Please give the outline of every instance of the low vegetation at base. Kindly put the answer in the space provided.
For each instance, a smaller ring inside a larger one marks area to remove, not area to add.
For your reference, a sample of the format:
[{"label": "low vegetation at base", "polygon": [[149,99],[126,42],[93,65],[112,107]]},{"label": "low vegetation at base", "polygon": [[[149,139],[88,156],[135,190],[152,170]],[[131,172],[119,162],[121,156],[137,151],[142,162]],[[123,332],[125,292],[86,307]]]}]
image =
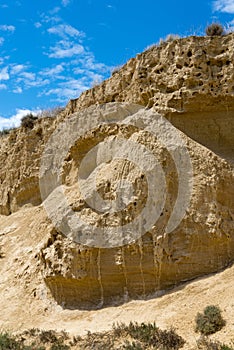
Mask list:
[{"label": "low vegetation at base", "polygon": [[[33,328],[17,335],[12,335],[6,332],[0,333],[0,350],[87,350],[173,350],[181,349],[186,344],[185,340],[172,329],[168,330],[162,330],[157,327],[155,323],[135,323],[131,322],[129,325],[121,324],[114,325],[111,331],[99,333],[94,333],[88,332],[86,336],[82,337],[71,337],[65,332],[58,332],[51,330],[41,330]],[[217,341],[212,341],[203,334],[197,342],[196,349],[207,350],[234,350],[232,346],[221,343]],[[214,310],[209,309],[209,313]]]},{"label": "low vegetation at base", "polygon": [[121,337],[126,338],[130,336],[133,341],[133,345],[126,343],[124,349],[129,349],[129,346],[133,346],[133,349],[141,346],[142,349],[146,349],[150,346],[153,349],[159,349],[163,346],[163,349],[178,349],[182,347],[185,342],[181,336],[177,335],[173,329],[169,330],[162,330],[158,328],[155,324],[147,323],[149,324],[143,323],[140,324],[131,322],[128,326],[123,324],[116,327],[114,327],[114,334],[117,338]]},{"label": "low vegetation at base", "polygon": [[204,309],[203,313],[198,313],[195,320],[196,324],[196,332],[199,332],[204,335],[209,335],[214,333],[220,330],[224,327],[226,323],[221,314],[221,310],[218,306],[210,305]]},{"label": "low vegetation at base", "polygon": [[45,331],[37,329],[33,329],[23,332],[21,335],[15,336],[5,333],[0,333],[0,350],[70,350],[68,349],[107,350],[115,349],[122,350],[136,350],[155,349],[174,350],[179,349],[183,346],[185,342],[182,337],[176,334],[174,330],[161,330],[154,324],[147,324],[143,323],[139,324],[135,323],[131,323],[128,325],[121,324],[113,327],[113,330],[109,332],[97,333],[89,333],[84,338],[78,337],[69,338],[68,334],[65,332],[57,333],[51,330]]},{"label": "low vegetation at base", "polygon": [[71,349],[70,346],[65,344],[64,342],[68,337],[65,332],[61,335],[57,336],[55,331],[42,331],[35,329],[23,332],[21,335],[15,336],[10,334],[6,332],[0,333],[0,350],[45,350],[49,349],[50,350],[67,350]]},{"label": "low vegetation at base", "polygon": [[198,340],[197,345],[197,349],[202,350],[233,350],[233,348],[231,345],[227,345],[223,343],[217,341],[213,341],[209,339],[206,337],[203,336]]}]

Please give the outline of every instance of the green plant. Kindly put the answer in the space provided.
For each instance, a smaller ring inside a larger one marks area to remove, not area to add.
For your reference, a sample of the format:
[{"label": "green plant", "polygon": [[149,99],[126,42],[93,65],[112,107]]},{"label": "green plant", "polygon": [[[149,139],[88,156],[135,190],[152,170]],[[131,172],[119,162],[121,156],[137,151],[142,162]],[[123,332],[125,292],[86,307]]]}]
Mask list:
[{"label": "green plant", "polygon": [[0,334],[0,350],[16,350],[20,349],[20,346],[15,339],[15,338],[12,337],[6,332]]},{"label": "green plant", "polygon": [[21,122],[21,126],[27,129],[32,129],[34,127],[34,123],[38,118],[39,117],[35,116],[31,113],[28,114],[23,117],[22,116]]},{"label": "green plant", "polygon": [[0,333],[0,350],[45,350],[45,347],[40,346],[38,347],[33,344],[29,345],[25,345],[23,339],[18,339],[14,336],[6,332],[2,333]]},{"label": "green plant", "polygon": [[223,327],[226,323],[224,319],[222,317],[220,308],[217,306],[212,305],[208,306],[204,309],[203,314],[199,313],[197,315],[195,320],[196,324],[196,331],[201,333],[205,335],[208,335],[216,332],[223,328]]},{"label": "green plant", "polygon": [[69,350],[71,349],[70,346],[67,345],[59,342],[60,343],[57,343],[53,344],[50,348],[50,350]]},{"label": "green plant", "polygon": [[166,350],[173,349],[175,350],[181,348],[185,342],[182,337],[176,334],[173,329],[169,330],[160,330],[155,324],[147,323],[149,324],[143,323],[140,324],[131,322],[128,326],[121,324],[114,327],[114,334],[116,337],[129,335],[133,340],[136,340],[141,343],[152,347],[156,349],[161,347]]},{"label": "green plant", "polygon": [[206,31],[206,35],[211,36],[220,36],[224,35],[225,32],[223,26],[221,24],[217,23],[212,23],[211,25],[207,26],[206,30],[204,31]]},{"label": "green plant", "polygon": [[234,350],[233,347],[231,347],[228,345],[221,343],[220,342],[208,339],[206,336],[202,336],[198,341],[197,343],[198,349],[205,350]]},{"label": "green plant", "polygon": [[128,341],[127,340],[123,346],[123,349],[126,350],[144,350],[144,349],[141,344],[137,342],[138,343],[134,342],[131,343]]},{"label": "green plant", "polygon": [[45,343],[55,343],[59,340],[58,339],[55,332],[51,330],[42,330],[39,334],[39,336],[40,342]]}]

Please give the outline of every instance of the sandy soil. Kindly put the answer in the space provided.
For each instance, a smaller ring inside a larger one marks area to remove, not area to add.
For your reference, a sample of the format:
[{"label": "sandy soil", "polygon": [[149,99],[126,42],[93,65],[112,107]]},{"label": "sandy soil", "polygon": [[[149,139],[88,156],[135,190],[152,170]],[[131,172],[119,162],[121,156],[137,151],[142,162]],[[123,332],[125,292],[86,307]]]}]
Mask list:
[{"label": "sandy soil", "polygon": [[202,311],[204,307],[211,304],[218,305],[223,312],[223,316],[227,322],[226,326],[210,338],[227,343],[234,339],[234,265],[219,273],[211,275],[183,284],[176,288],[145,300],[133,300],[123,305],[109,307],[98,310],[87,311],[81,310],[65,310],[53,300],[43,281],[38,253],[45,239],[46,231],[49,224],[46,215],[41,207],[34,208],[25,208],[8,217],[0,216],[0,250],[4,256],[0,260],[0,329],[5,329],[13,331],[20,331],[30,328],[65,330],[73,335],[84,335],[88,331],[102,331],[111,329],[113,323],[127,323],[131,321],[142,322],[155,322],[162,329],[173,327],[186,341],[185,349],[196,348],[196,341],[200,336],[194,332],[194,320],[198,311]]}]

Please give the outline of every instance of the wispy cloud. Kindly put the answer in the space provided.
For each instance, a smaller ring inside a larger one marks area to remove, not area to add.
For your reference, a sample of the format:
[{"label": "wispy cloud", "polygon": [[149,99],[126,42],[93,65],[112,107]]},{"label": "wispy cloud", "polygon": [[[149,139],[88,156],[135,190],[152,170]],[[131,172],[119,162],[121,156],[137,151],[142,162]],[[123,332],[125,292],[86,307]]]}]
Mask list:
[{"label": "wispy cloud", "polygon": [[67,6],[70,4],[71,0],[62,0],[62,5],[66,7]]},{"label": "wispy cloud", "polygon": [[234,14],[234,1],[232,0],[217,0],[213,2],[213,6],[215,11],[219,12],[223,12],[227,13]]},{"label": "wispy cloud", "polygon": [[74,38],[79,37],[84,37],[84,33],[79,31],[75,28],[70,25],[64,24],[61,24],[54,26],[48,29],[48,32],[51,34],[55,34],[63,38],[72,37]]},{"label": "wispy cloud", "polygon": [[4,38],[2,37],[0,37],[0,45],[2,45],[4,41]]},{"label": "wispy cloud", "polygon": [[[94,55],[84,43],[87,39],[85,33],[77,28],[63,21],[58,15],[60,8],[58,7],[46,13],[43,13],[36,18],[33,24],[39,35],[43,35],[43,46],[39,54],[47,56],[46,66],[42,66],[32,61],[14,62],[10,56],[0,58],[0,89],[5,90],[13,94],[22,94],[22,101],[26,90],[32,90],[41,101],[46,101],[47,104],[53,102],[61,104],[67,103],[69,99],[78,97],[81,93],[108,76],[111,69],[112,68],[100,62],[97,62]],[[0,30],[6,31],[3,36],[14,32],[13,28],[9,28],[10,26],[2,25]],[[15,115],[10,118],[12,121],[19,120],[18,112],[24,111],[24,115],[27,111],[23,109],[18,111]],[[7,127],[13,126],[9,121],[2,118],[2,122]],[[64,1],[64,5],[68,6],[69,1]],[[43,57],[40,62],[45,62]]]},{"label": "wispy cloud", "polygon": [[[50,47],[50,52],[51,53],[47,54],[50,58],[56,58],[60,59],[74,57],[72,56],[79,55],[85,52],[85,51],[84,47],[80,44],[82,43],[82,38],[84,38],[85,34],[70,25],[66,24],[61,24],[48,28],[48,33],[56,35],[64,40],[55,41],[55,45]],[[77,39],[79,39],[79,43],[77,43]]]},{"label": "wispy cloud", "polygon": [[63,64],[58,64],[60,65],[56,65],[56,66],[51,68],[47,68],[41,71],[40,74],[40,75],[44,76],[48,76],[58,78],[58,74],[64,71],[64,69]]},{"label": "wispy cloud", "polygon": [[36,73],[26,72],[21,73],[17,79],[16,78],[16,83],[19,84],[22,89],[28,89],[34,87],[40,87],[51,84],[50,83],[50,80],[39,77]]},{"label": "wispy cloud", "polygon": [[61,103],[67,102],[68,98],[69,99],[78,97],[81,93],[89,88],[95,84],[100,83],[104,79],[105,75],[109,73],[112,68],[101,63],[96,62],[94,55],[90,52],[85,52],[80,59],[73,60],[66,64],[64,62],[63,65],[64,69],[72,69],[73,73],[73,77],[69,78],[63,77],[63,81],[57,83],[56,88],[52,88],[48,90],[44,90],[40,95],[51,96],[54,101]]},{"label": "wispy cloud", "polygon": [[0,72],[0,81],[3,80],[9,80],[10,77],[8,73],[8,67],[5,67],[1,69]]},{"label": "wispy cloud", "polygon": [[68,100],[69,99],[77,97],[80,93],[89,88],[89,86],[85,80],[87,80],[85,78],[81,79],[73,79],[73,78],[63,82],[59,83],[56,88],[45,91],[43,94],[47,96],[51,96],[51,95],[55,97],[55,101],[59,102],[63,102]]},{"label": "wispy cloud", "polygon": [[13,64],[11,67],[11,74],[14,75],[18,74],[23,71],[27,69],[27,66],[22,64]]},{"label": "wispy cloud", "polygon": [[0,90],[6,90],[7,88],[6,84],[0,84]]},{"label": "wispy cloud", "polygon": [[38,23],[42,22],[47,24],[50,23],[57,23],[61,22],[61,18],[60,17],[56,15],[52,16],[51,14],[49,15],[45,13],[42,13],[40,17],[41,18],[40,22],[35,22]]},{"label": "wispy cloud", "polygon": [[228,33],[230,32],[234,32],[234,19],[228,23],[227,28],[228,29],[226,29]]},{"label": "wispy cloud", "polygon": [[17,94],[21,94],[23,91],[21,87],[17,87],[12,91]]},{"label": "wispy cloud", "polygon": [[14,32],[15,30],[15,26],[11,25],[0,25],[0,30],[5,31]]},{"label": "wispy cloud", "polygon": [[40,111],[38,110],[20,109],[16,109],[16,113],[9,118],[0,117],[0,130],[5,129],[14,128],[12,127],[17,127],[20,125],[22,117],[30,113],[34,114],[34,115],[38,113]]},{"label": "wispy cloud", "polygon": [[42,24],[39,22],[35,22],[34,25],[37,29],[38,28],[42,27]]},{"label": "wispy cloud", "polygon": [[50,14],[55,14],[59,12],[60,11],[60,7],[57,6],[53,8],[50,12]]},{"label": "wispy cloud", "polygon": [[64,40],[60,40],[55,46],[50,48],[51,53],[48,56],[51,58],[57,58],[61,59],[65,58],[69,58],[79,54],[84,53],[84,48],[82,45],[71,42]]}]

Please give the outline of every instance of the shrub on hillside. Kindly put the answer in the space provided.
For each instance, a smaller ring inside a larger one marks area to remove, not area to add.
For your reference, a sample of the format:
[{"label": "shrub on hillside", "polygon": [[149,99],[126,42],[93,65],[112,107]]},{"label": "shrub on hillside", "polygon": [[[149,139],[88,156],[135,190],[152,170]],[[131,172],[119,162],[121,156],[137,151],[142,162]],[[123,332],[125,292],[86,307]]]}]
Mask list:
[{"label": "shrub on hillside", "polygon": [[46,350],[45,347],[41,346],[35,346],[34,344],[30,345],[26,345],[24,344],[24,340],[17,339],[16,337],[6,332],[2,333],[0,333],[0,350]]},{"label": "shrub on hillside", "polygon": [[2,130],[0,130],[0,137],[8,135],[11,131],[15,129],[16,128],[8,128],[10,129],[5,128]]},{"label": "shrub on hillside", "polygon": [[34,126],[34,122],[39,118],[35,116],[31,113],[30,113],[26,115],[21,119],[21,126],[28,129],[32,129]]},{"label": "shrub on hillside", "polygon": [[224,35],[225,32],[223,26],[221,24],[217,23],[213,23],[207,27],[206,30],[206,35],[211,36],[220,36]]},{"label": "shrub on hillside", "polygon": [[135,349],[140,349],[140,345],[143,346],[143,349],[150,347],[157,349],[161,348],[167,350],[172,349],[174,350],[179,349],[183,346],[185,342],[183,338],[176,333],[173,329],[167,330],[162,330],[158,328],[155,324],[147,323],[141,323],[141,324],[130,322],[130,324],[128,325],[121,324],[114,328],[114,335],[117,337],[123,336],[126,337],[130,336],[134,341],[131,345],[127,343],[124,345],[128,346],[127,349]]},{"label": "shrub on hillside", "polygon": [[197,315],[195,320],[196,324],[196,331],[201,333],[205,335],[208,335],[216,332],[223,328],[223,327],[226,323],[221,314],[221,311],[219,307],[213,305],[209,305],[211,306],[208,306],[204,309],[203,314],[199,313]]}]

